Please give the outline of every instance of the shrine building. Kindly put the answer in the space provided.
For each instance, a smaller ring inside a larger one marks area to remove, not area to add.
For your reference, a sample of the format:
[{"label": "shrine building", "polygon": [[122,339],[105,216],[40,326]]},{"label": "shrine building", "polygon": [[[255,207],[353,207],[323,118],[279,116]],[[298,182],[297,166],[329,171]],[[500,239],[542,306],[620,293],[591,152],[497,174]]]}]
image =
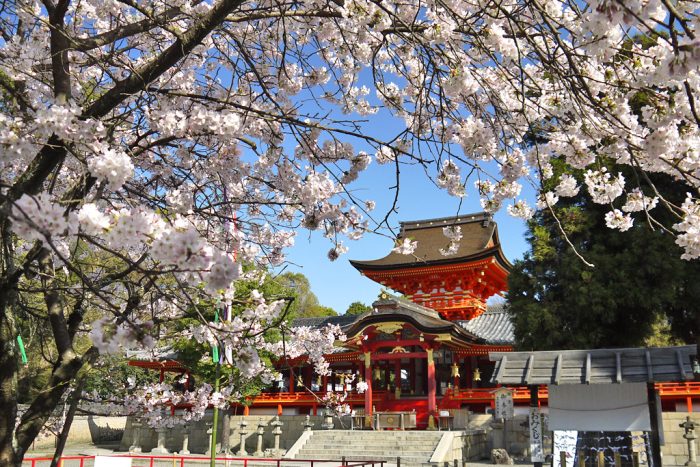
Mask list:
[{"label": "shrine building", "polygon": [[[327,324],[338,324],[348,338],[336,352],[325,357],[331,363],[332,375],[319,377],[305,358],[279,362],[283,382],[277,393],[264,393],[252,400],[252,410],[278,406],[279,412],[288,414],[315,413],[321,404],[318,395],[330,391],[349,391],[347,402],[357,412],[370,416],[375,412],[415,412],[418,427],[428,427],[430,415],[447,408],[460,408],[465,401],[460,392],[468,390],[470,410],[482,410],[492,404],[493,397],[488,382],[494,366],[488,359],[488,351],[512,351],[513,333],[511,323],[500,302],[489,306],[486,299],[505,290],[510,264],[501,250],[497,227],[489,215],[481,213],[454,218],[435,219],[401,224],[400,242],[404,237],[419,243],[412,256],[393,252],[379,260],[350,262],[361,274],[404,296],[400,298],[384,293],[373,305],[373,309],[361,315],[296,319],[291,326],[323,327]],[[443,256],[439,249],[446,250],[451,240],[442,232],[445,227],[460,227],[462,236],[454,254]],[[365,381],[370,388],[363,394],[357,394],[354,390],[357,381]],[[346,385],[345,380],[351,374],[357,375],[352,383]]]}]

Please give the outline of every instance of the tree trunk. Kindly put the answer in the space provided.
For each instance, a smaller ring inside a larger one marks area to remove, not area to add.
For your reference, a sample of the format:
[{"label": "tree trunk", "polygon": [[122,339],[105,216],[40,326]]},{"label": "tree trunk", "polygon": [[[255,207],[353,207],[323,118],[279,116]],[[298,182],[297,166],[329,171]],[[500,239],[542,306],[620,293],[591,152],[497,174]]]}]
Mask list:
[{"label": "tree trunk", "polygon": [[69,406],[63,426],[57,440],[57,444],[50,467],[58,467],[60,458],[62,456],[68,437],[70,430],[78,404],[81,398],[82,389],[86,378],[83,375],[79,380],[69,400]]},{"label": "tree trunk", "polygon": [[21,461],[13,446],[15,423],[17,415],[17,388],[18,356],[16,341],[17,331],[11,301],[15,295],[9,291],[0,292],[0,413],[3,413],[0,417],[0,466],[21,466]]}]

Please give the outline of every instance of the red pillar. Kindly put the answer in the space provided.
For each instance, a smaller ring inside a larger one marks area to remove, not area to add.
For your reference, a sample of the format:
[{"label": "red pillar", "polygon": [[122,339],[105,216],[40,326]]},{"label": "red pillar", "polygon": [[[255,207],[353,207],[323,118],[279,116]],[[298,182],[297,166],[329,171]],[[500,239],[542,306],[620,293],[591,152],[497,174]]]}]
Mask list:
[{"label": "red pillar", "polygon": [[[456,375],[453,375],[453,386],[454,392],[455,394],[459,393],[460,385],[460,376]],[[459,357],[455,355],[454,365],[456,365],[457,371],[459,374],[460,364]]]},{"label": "red pillar", "polygon": [[433,356],[433,349],[427,349],[427,365],[428,387],[428,401],[429,423],[429,428],[434,428],[434,419],[433,417],[436,411],[436,390],[435,367]]},{"label": "red pillar", "polygon": [[288,391],[291,393],[294,393],[295,391],[295,375],[292,369],[290,367],[289,378],[289,387]]},{"label": "red pillar", "polygon": [[365,352],[364,355],[364,377],[367,384],[367,390],[365,391],[364,402],[365,416],[371,423],[371,419],[373,410],[372,389],[372,379],[371,356],[371,352]]}]

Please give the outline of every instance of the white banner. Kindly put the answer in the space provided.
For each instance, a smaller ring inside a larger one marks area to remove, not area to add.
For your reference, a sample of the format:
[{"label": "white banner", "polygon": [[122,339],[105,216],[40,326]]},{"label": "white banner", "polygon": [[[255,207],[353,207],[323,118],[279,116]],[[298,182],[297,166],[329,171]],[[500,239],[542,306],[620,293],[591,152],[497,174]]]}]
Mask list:
[{"label": "white banner", "polygon": [[575,460],[577,439],[578,435],[578,431],[553,431],[553,463],[554,467],[561,467],[561,453],[565,453],[566,461],[566,466],[573,466]]},{"label": "white banner", "polygon": [[545,460],[543,445],[543,431],[542,420],[540,415],[540,411],[538,407],[530,407],[529,416],[530,442],[531,462],[544,462]]},{"label": "white banner", "polygon": [[650,431],[651,427],[647,399],[647,389],[645,383],[628,383],[630,384],[554,385],[549,386],[549,430],[606,431]]}]

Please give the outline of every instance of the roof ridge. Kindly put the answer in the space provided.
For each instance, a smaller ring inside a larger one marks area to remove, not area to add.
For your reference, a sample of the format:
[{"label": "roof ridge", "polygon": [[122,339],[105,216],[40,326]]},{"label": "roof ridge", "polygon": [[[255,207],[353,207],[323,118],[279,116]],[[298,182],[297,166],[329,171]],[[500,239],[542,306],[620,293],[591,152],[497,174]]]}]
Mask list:
[{"label": "roof ridge", "polygon": [[442,224],[446,226],[451,225],[472,223],[481,222],[485,220],[493,221],[492,215],[484,211],[480,212],[455,216],[418,220],[410,221],[400,222],[402,232],[406,230],[410,230],[429,227],[433,227],[437,224]]}]

